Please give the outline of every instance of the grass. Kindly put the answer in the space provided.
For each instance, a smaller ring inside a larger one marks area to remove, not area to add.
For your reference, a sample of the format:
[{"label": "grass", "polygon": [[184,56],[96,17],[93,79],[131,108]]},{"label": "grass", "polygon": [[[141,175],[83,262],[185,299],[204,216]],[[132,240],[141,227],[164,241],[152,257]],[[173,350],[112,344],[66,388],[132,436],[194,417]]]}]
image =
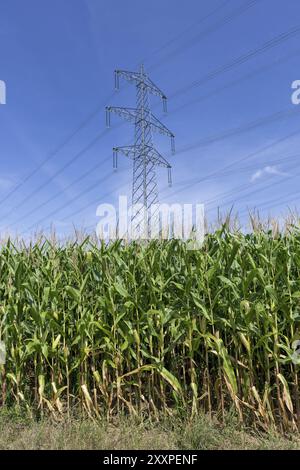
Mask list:
[{"label": "grass", "polygon": [[299,366],[293,355],[292,342],[299,338],[300,312],[300,230],[295,226],[285,233],[257,227],[250,235],[231,231],[225,226],[207,236],[201,250],[189,251],[186,244],[175,240],[123,245],[119,241],[108,245],[93,243],[91,239],[63,246],[44,240],[28,246],[8,242],[0,249],[0,337],[7,347],[6,365],[1,366],[1,383],[0,398],[2,406],[24,408],[40,418],[51,413],[56,422],[77,407],[91,419],[105,420],[110,423],[117,417],[125,415],[138,419],[186,415],[186,409],[193,420],[204,413],[224,423],[226,414],[234,407],[241,426],[253,425],[257,432],[265,431],[296,432],[300,427]]},{"label": "grass", "polygon": [[191,450],[293,450],[300,449],[300,437],[292,434],[284,436],[278,434],[262,433],[239,426],[236,419],[232,416],[228,415],[222,424],[217,420],[202,414],[191,420],[176,418],[163,418],[158,422],[142,421],[126,417],[117,419],[110,423],[106,421],[99,422],[83,417],[65,418],[56,423],[49,417],[38,420],[31,419],[11,410],[2,411],[0,415],[0,450],[94,450]]}]

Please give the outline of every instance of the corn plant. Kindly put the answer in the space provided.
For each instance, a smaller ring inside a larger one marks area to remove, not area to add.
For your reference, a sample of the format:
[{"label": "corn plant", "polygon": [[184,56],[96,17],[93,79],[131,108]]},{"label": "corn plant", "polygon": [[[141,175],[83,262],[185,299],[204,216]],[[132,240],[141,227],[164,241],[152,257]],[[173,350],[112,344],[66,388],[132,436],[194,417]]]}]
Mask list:
[{"label": "corn plant", "polygon": [[202,249],[191,251],[184,242],[174,240],[124,244],[120,241],[108,244],[94,242],[90,239],[63,246],[44,240],[28,246],[15,245],[9,240],[0,250],[0,339],[6,347],[6,362],[1,367],[1,404],[24,406],[41,414],[50,412],[56,415],[70,412],[73,407],[79,406],[91,417],[109,418],[119,413],[157,417],[162,412],[170,414],[188,408],[194,416],[201,410],[223,417],[234,406],[241,422],[253,422],[259,428],[300,429],[299,372],[292,345],[299,333],[300,311],[300,232],[295,226],[288,234],[260,229],[248,234],[232,232],[225,226],[211,234],[207,234]]}]

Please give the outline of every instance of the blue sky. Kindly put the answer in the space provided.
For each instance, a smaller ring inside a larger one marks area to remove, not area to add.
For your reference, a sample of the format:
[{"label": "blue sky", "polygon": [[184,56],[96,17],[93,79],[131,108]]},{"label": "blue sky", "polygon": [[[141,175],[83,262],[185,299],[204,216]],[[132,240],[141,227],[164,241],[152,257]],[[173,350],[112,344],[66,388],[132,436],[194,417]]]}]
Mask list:
[{"label": "blue sky", "polygon": [[[100,0],[2,0],[0,8],[0,79],[5,81],[7,88],[7,104],[0,106],[0,151],[1,157],[0,192],[1,233],[28,233],[38,227],[46,229],[52,223],[60,233],[69,233],[73,227],[91,227],[97,223],[96,209],[99,202],[115,202],[118,194],[130,194],[132,174],[131,162],[120,156],[118,173],[112,173],[112,146],[130,144],[134,135],[133,126],[112,116],[112,129],[105,130],[104,105],[135,106],[135,88],[122,81],[119,93],[114,92],[113,72],[115,68],[136,70],[142,61],[151,79],[169,96],[168,115],[164,117],[157,97],[150,98],[153,111],[175,134],[177,153],[171,157],[168,139],[154,136],[156,147],[173,165],[173,188],[167,189],[167,172],[158,168],[160,199],[166,202],[204,202],[211,222],[215,219],[218,205],[224,212],[234,205],[244,219],[247,208],[259,207],[262,214],[282,215],[290,207],[296,207],[300,200],[299,184],[300,170],[300,108],[291,103],[291,83],[300,78],[300,29],[291,35],[292,28],[300,27],[300,3],[296,0],[189,0],[185,2],[170,0],[148,2],[133,0],[108,2]],[[275,46],[270,43],[274,38],[279,38]],[[279,35],[289,33],[286,39]]]}]

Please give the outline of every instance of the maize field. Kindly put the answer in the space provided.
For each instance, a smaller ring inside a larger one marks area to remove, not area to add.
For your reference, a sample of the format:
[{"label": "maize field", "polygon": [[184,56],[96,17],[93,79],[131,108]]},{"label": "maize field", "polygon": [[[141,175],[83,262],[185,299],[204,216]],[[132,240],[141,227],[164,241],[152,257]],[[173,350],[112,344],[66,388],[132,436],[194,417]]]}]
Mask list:
[{"label": "maize field", "polygon": [[0,339],[6,345],[6,363],[0,366],[0,405],[5,406],[23,406],[39,414],[50,413],[57,417],[79,407],[91,417],[108,419],[121,413],[158,418],[161,413],[179,413],[187,408],[194,417],[200,410],[221,417],[233,408],[242,423],[254,423],[260,429],[296,430],[300,428],[299,361],[291,344],[299,338],[300,312],[300,231],[295,227],[287,233],[274,234],[266,230],[256,230],[249,234],[230,231],[224,226],[207,236],[201,249],[189,250],[185,242],[176,240],[123,244],[119,241],[107,244],[87,240],[62,246],[45,240],[25,246],[8,241],[0,248]]}]

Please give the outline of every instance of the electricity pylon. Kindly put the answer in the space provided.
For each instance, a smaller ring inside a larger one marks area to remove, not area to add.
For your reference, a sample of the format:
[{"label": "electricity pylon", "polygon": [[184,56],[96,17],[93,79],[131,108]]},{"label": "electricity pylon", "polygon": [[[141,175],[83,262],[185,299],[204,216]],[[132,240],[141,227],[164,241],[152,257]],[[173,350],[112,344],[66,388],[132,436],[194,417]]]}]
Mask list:
[{"label": "electricity pylon", "polygon": [[137,108],[106,107],[106,125],[110,128],[110,113],[113,112],[128,121],[134,122],[135,126],[135,141],[134,145],[117,147],[113,147],[113,168],[117,169],[118,152],[134,160],[133,161],[132,204],[135,209],[131,219],[132,226],[133,230],[139,230],[140,225],[145,223],[145,213],[147,218],[146,223],[147,228],[151,226],[151,207],[158,203],[158,194],[156,174],[156,166],[166,167],[168,170],[168,181],[171,186],[171,166],[163,156],[154,148],[152,138],[152,132],[155,131],[170,137],[172,153],[175,152],[174,134],[152,114],[150,110],[149,99],[149,93],[157,96],[162,99],[164,112],[166,112],[166,96],[150,79],[145,72],[142,64],[139,72],[132,72],[121,70],[115,70],[115,88],[119,90],[119,76],[136,85]]}]

